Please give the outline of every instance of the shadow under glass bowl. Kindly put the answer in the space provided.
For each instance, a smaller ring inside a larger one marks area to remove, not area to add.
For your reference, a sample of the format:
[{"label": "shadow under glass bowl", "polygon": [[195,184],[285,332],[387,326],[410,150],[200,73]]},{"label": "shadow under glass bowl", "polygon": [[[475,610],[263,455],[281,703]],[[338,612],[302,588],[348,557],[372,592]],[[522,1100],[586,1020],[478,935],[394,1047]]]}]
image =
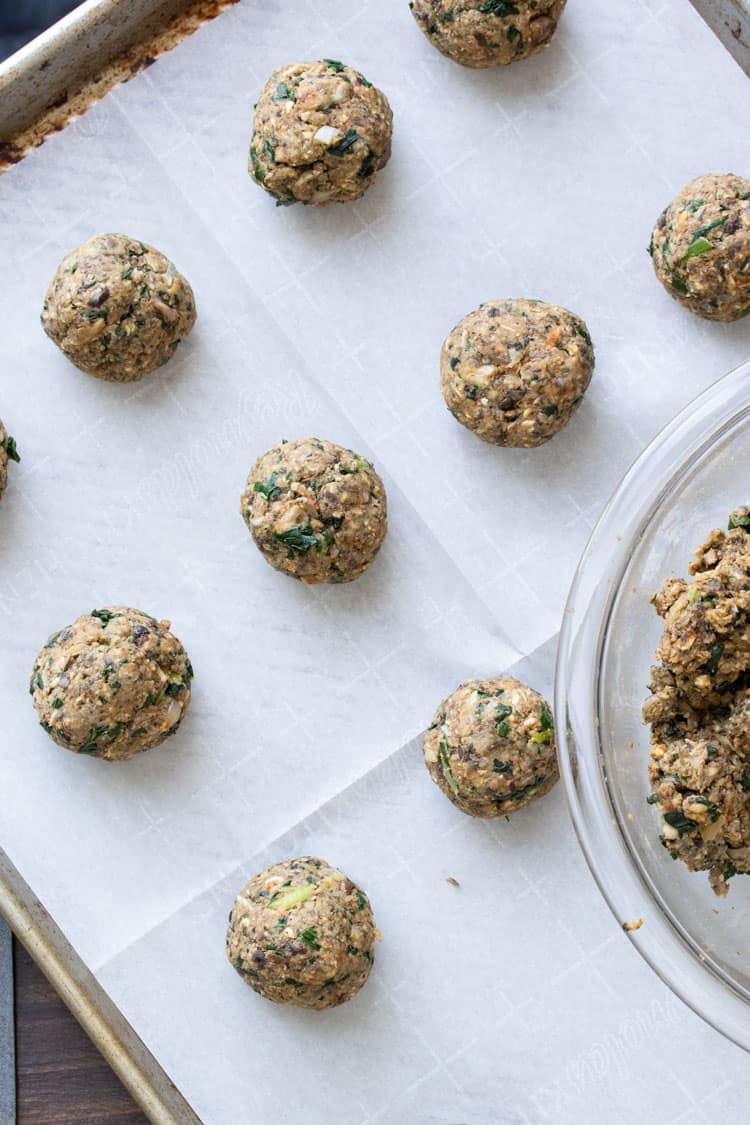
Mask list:
[{"label": "shadow under glass bowl", "polygon": [[649,731],[640,717],[662,624],[649,601],[670,575],[686,576],[692,555],[713,528],[726,527],[729,511],[750,501],[750,362],[720,380],[689,405],[662,431],[635,463],[604,510],[580,562],[568,600],[560,640],[555,693],[560,770],[577,835],[598,886],[620,923],[644,919],[643,927],[628,934],[645,959],[670,988],[711,1025],[750,1052],[750,876],[732,877],[727,898],[717,897],[708,885],[707,872],[690,873],[681,861],[674,861],[659,841],[659,815],[648,803]]}]

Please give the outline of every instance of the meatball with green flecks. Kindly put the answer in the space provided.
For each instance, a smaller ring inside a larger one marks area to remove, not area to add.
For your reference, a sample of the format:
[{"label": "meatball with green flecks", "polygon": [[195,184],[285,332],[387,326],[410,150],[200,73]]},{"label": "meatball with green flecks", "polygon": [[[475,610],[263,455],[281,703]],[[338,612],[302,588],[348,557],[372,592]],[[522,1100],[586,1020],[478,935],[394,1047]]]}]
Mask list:
[{"label": "meatball with green flecks", "polygon": [[2,498],[7,486],[7,471],[9,461],[21,462],[15,439],[9,435],[2,421],[0,419],[0,499]]},{"label": "meatball with green flecks", "polygon": [[31,673],[30,692],[41,725],[55,742],[73,752],[112,761],[125,760],[154,747],[176,733],[190,703],[193,670],[183,646],[170,630],[170,621],[160,621],[136,609],[116,606],[92,610],[51,636],[37,656]]},{"label": "meatball with green flecks", "polygon": [[542,696],[513,677],[501,676],[467,681],[442,702],[423,740],[424,761],[433,780],[443,792],[461,811],[475,817],[492,818],[511,813],[547,794],[559,777],[551,710]]},{"label": "meatball with green flecks", "polygon": [[750,311],[750,180],[731,174],[710,174],[699,177],[684,187],[661,214],[653,231],[649,249],[656,275],[670,295],[695,314],[707,319],[728,322],[744,316]]},{"label": "meatball with green flecks", "polygon": [[334,1007],[351,999],[364,986],[373,965],[376,930],[368,897],[342,871],[315,857],[301,857],[274,864],[252,878],[236,898],[229,916],[226,944],[227,957],[245,982],[262,997],[278,1003],[317,1010]]},{"label": "meatball with green flecks", "polygon": [[439,0],[413,0],[410,7],[419,26],[430,41],[442,54],[466,67],[479,68],[509,64],[536,54],[550,44],[567,0]]},{"label": "meatball with green flecks", "polygon": [[358,454],[327,441],[311,438],[280,442],[260,457],[249,474],[241,502],[241,512],[259,550],[273,567],[308,584],[348,582],[360,577],[372,563],[387,533],[387,502],[383,483],[369,461]]},{"label": "meatball with green flecks", "polygon": [[583,319],[564,308],[528,298],[488,301],[462,319],[445,339],[440,358],[441,387],[447,406],[456,419],[484,441],[503,446],[534,447],[545,443],[564,427],[578,407],[591,380],[595,362],[592,340]]},{"label": "meatball with green flecks", "polygon": [[169,259],[147,244],[120,234],[97,234],[66,255],[55,273],[45,298],[41,319],[44,330],[74,365],[84,372],[109,381],[128,382],[137,380],[168,362],[180,343],[190,332],[196,320],[195,300],[191,287]]},{"label": "meatball with green flecks", "polygon": [[286,65],[274,71],[264,87],[255,108],[249,156],[249,171],[252,178],[276,199],[278,205],[299,203],[321,205],[353,201],[361,197],[391,157],[392,113],[386,96],[354,68],[332,59]]}]

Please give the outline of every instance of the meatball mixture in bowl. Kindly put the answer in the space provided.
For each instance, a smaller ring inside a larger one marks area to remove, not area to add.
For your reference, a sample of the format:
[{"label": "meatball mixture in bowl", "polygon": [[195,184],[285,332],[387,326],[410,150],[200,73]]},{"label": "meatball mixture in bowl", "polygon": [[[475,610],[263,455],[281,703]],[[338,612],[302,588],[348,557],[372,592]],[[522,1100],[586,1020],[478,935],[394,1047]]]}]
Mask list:
[{"label": "meatball mixture in bowl", "polygon": [[336,60],[326,59],[314,62],[289,64],[274,71],[262,91],[255,108],[248,169],[252,178],[276,199],[278,206],[299,202],[319,206],[352,201],[361,197],[391,157],[392,113],[387,98],[358,71]]},{"label": "meatball mixture in bowl", "polygon": [[387,503],[383,483],[368,460],[331,442],[310,438],[304,439],[280,442],[260,457],[249,474],[241,502],[241,512],[259,550],[273,567],[308,584],[348,582],[361,576],[372,563],[387,533]]},{"label": "meatball mixture in bowl", "polygon": [[660,841],[674,859],[681,859],[691,871],[707,871],[710,885],[718,895],[725,895],[734,875],[750,874],[750,608],[750,509],[743,506],[730,514],[729,531],[713,530],[689,567],[691,581],[672,577],[652,600],[664,623],[649,686],[651,695],[642,708],[645,721],[651,724],[651,751],[649,773],[652,790],[649,800],[661,815]]}]

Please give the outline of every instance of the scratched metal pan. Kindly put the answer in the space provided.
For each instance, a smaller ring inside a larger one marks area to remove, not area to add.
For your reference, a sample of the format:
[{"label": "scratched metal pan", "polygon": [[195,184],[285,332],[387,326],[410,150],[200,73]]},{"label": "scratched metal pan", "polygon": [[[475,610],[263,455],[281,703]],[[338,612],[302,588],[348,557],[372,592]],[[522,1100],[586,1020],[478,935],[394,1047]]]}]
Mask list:
[{"label": "scratched metal pan", "polygon": [[[187,35],[231,5],[236,0],[88,0],[57,24],[0,65],[0,170],[20,161],[28,151],[62,128],[119,82],[132,79],[161,52],[174,48]],[[149,1118],[159,1125],[200,1125],[199,1119],[99,984],[0,847],[0,912]],[[744,70],[750,74],[750,0],[693,0],[694,4]]]}]

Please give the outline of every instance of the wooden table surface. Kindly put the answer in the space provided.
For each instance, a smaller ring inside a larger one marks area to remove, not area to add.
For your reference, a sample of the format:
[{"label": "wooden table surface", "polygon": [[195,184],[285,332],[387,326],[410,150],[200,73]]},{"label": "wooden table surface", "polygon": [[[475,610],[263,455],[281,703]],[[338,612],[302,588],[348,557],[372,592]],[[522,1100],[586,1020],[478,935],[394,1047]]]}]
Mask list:
[{"label": "wooden table surface", "polygon": [[146,1117],[139,1111],[122,1085],[20,944],[14,941],[14,968],[15,974],[18,1125],[148,1125]]}]

